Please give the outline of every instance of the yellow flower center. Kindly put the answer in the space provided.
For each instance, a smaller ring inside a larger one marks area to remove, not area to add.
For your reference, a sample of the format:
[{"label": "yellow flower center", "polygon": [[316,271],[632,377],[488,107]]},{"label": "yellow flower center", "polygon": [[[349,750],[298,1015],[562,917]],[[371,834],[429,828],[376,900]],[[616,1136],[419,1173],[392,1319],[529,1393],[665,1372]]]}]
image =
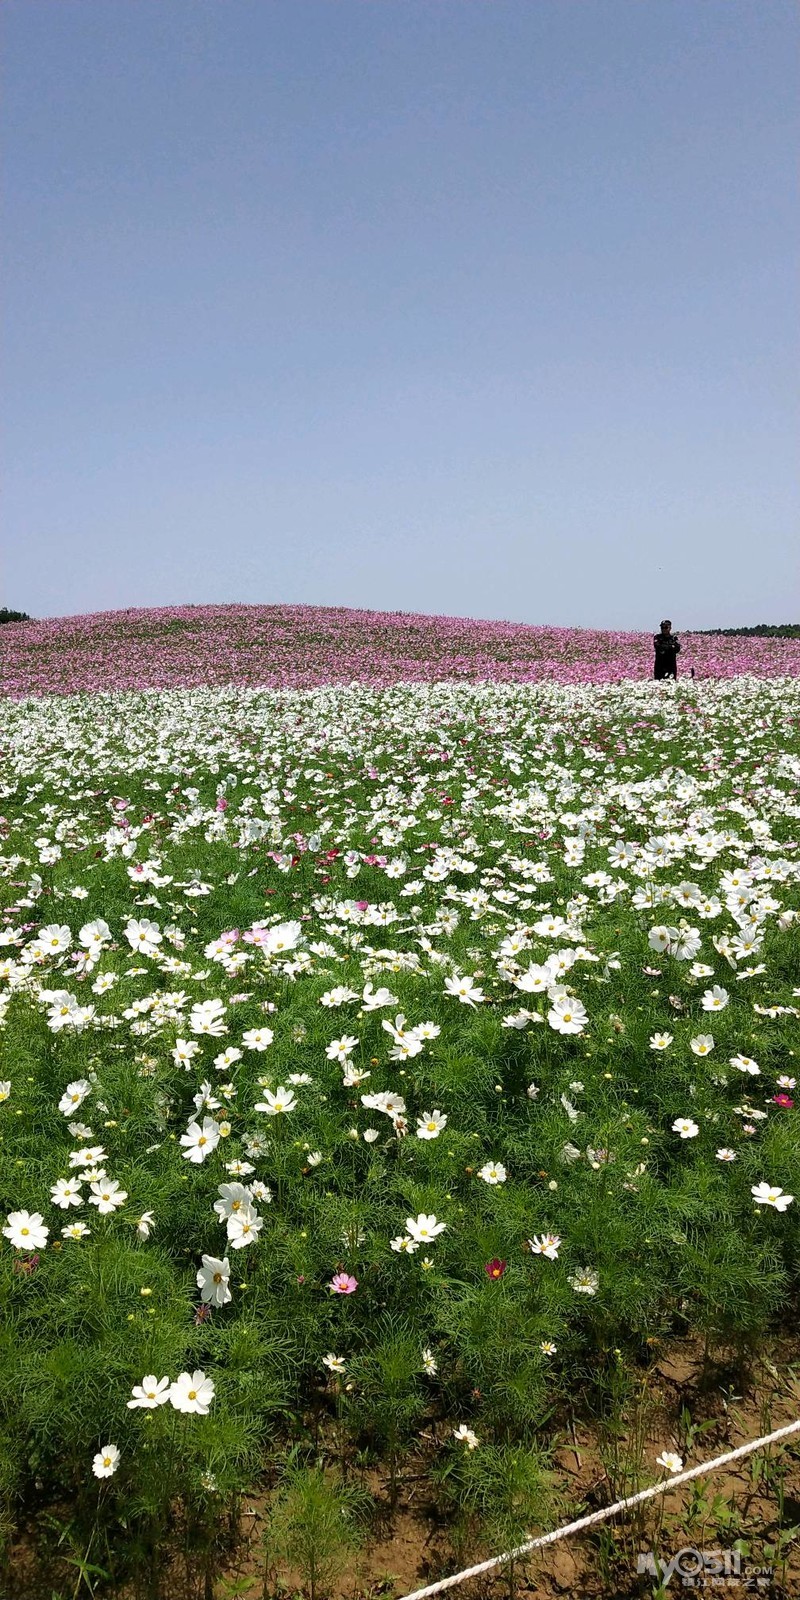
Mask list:
[{"label": "yellow flower center", "polygon": [[198,1397],[196,1391],[192,1389],[188,1391],[188,1397],[190,1400],[194,1400]]}]

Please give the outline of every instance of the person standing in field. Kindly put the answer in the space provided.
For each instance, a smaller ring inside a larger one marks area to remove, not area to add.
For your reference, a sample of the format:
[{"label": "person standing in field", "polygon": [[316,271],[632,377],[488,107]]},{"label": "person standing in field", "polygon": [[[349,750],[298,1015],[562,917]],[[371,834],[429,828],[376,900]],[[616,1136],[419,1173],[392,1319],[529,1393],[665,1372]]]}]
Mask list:
[{"label": "person standing in field", "polygon": [[672,634],[672,625],[670,620],[665,620],[660,623],[660,632],[653,637],[655,655],[654,664],[654,676],[656,680],[667,678],[677,679],[677,657],[681,647],[679,638]]}]

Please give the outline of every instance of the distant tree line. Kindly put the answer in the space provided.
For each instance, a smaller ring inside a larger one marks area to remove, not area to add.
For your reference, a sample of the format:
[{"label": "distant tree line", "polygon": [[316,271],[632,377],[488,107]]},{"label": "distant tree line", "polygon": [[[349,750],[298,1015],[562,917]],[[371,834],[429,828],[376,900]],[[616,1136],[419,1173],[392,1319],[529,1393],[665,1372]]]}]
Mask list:
[{"label": "distant tree line", "polygon": [[691,630],[700,635],[775,637],[795,638],[800,637],[800,624],[787,624],[776,625],[761,624],[753,626],[721,629]]},{"label": "distant tree line", "polygon": [[0,624],[31,620],[30,615],[22,611],[13,610],[6,607],[0,607]]}]

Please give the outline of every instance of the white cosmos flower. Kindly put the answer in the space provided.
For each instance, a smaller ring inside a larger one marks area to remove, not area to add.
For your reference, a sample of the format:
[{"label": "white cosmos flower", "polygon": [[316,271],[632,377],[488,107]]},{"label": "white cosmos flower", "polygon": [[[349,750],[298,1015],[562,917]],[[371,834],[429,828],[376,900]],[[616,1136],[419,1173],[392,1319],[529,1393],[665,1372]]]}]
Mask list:
[{"label": "white cosmos flower", "polygon": [[171,1384],[168,1377],[157,1379],[154,1374],[144,1375],[141,1384],[132,1387],[132,1397],[127,1403],[128,1409],[155,1409],[168,1402]]},{"label": "white cosmos flower", "polygon": [[110,1477],[117,1469],[120,1458],[120,1452],[116,1444],[105,1444],[93,1458],[92,1469],[94,1475],[99,1479]]},{"label": "white cosmos flower", "polygon": [[80,1240],[90,1235],[91,1231],[89,1227],[82,1221],[76,1221],[61,1227],[62,1238]]},{"label": "white cosmos flower", "polygon": [[183,1066],[187,1071],[192,1059],[202,1048],[196,1040],[189,1041],[179,1038],[171,1052],[172,1057],[176,1065]]},{"label": "white cosmos flower", "polygon": [[701,1057],[710,1053],[714,1048],[714,1040],[712,1035],[699,1035],[694,1037],[690,1041],[690,1048],[694,1054]]},{"label": "white cosmos flower", "polygon": [[[361,1002],[362,1009],[367,1012],[399,1003],[397,997],[392,994],[388,988],[382,987],[375,991],[371,983],[367,983],[364,987]],[[352,994],[352,998],[358,997]]]},{"label": "white cosmos flower", "polygon": [[26,1210],[9,1213],[2,1232],[15,1248],[32,1251],[43,1249],[46,1245],[49,1229],[44,1223],[42,1215],[38,1212],[30,1213]]},{"label": "white cosmos flower", "polygon": [[59,1102],[58,1109],[66,1116],[74,1114],[91,1092],[92,1086],[88,1080],[82,1079],[68,1084],[65,1092]]},{"label": "white cosmos flower", "polygon": [[689,1139],[697,1136],[699,1132],[699,1127],[695,1122],[687,1118],[677,1118],[672,1125],[672,1131],[678,1133],[682,1139]]},{"label": "white cosmos flower", "polygon": [[222,1221],[226,1221],[232,1215],[252,1209],[252,1191],[249,1187],[235,1181],[231,1183],[223,1183],[219,1185],[218,1190],[219,1197],[214,1203],[213,1209]]},{"label": "white cosmos flower", "polygon": [[338,1006],[358,999],[357,992],[345,986],[339,986],[323,994],[320,998],[319,1004],[327,1008],[334,1008]]},{"label": "white cosmos flower", "polygon": [[441,1032],[440,1027],[431,1021],[426,1021],[416,1025],[415,1029],[413,1030],[419,1041],[433,1040],[439,1036]]},{"label": "white cosmos flower", "polygon": [[700,949],[702,940],[699,930],[682,925],[679,931],[679,936],[672,952],[675,959],[683,961],[691,959]]},{"label": "white cosmos flower", "polygon": [[715,1011],[720,1011],[727,1006],[730,998],[728,991],[718,985],[716,985],[704,992],[701,1001],[702,1009],[708,1012]]},{"label": "white cosmos flower", "polygon": [[727,1163],[733,1162],[737,1159],[737,1155],[735,1151],[727,1147],[720,1147],[715,1153],[718,1160]]},{"label": "white cosmos flower", "polygon": [[390,1248],[396,1253],[403,1253],[412,1254],[417,1250],[419,1241],[415,1241],[409,1234],[395,1236],[390,1242]]},{"label": "white cosmos flower", "polygon": [[261,1053],[265,1051],[274,1039],[274,1031],[267,1027],[249,1029],[243,1034],[242,1043],[245,1048]]},{"label": "white cosmos flower", "polygon": [[71,1152],[69,1158],[69,1165],[74,1168],[94,1166],[101,1163],[107,1159],[106,1152],[102,1146],[87,1146],[80,1150]]},{"label": "white cosmos flower", "polygon": [[445,979],[445,992],[456,998],[463,1003],[473,1006],[484,1001],[485,997],[482,990],[474,985],[474,979],[470,976],[463,976],[455,975]]},{"label": "white cosmos flower", "polygon": [[205,1110],[212,1111],[220,1108],[221,1103],[214,1095],[211,1084],[207,1079],[201,1085],[198,1093],[193,1096],[193,1101],[198,1112]]},{"label": "white cosmos flower", "polygon": [[59,1208],[66,1211],[72,1206],[80,1207],[83,1203],[83,1198],[81,1192],[81,1177],[75,1177],[64,1179],[59,1179],[50,1191],[52,1203]]},{"label": "white cosmos flower", "polygon": [[169,1398],[175,1410],[188,1414],[207,1415],[214,1397],[215,1388],[212,1380],[201,1370],[196,1370],[191,1374],[184,1372],[170,1385]]},{"label": "white cosmos flower", "polygon": [[201,1302],[221,1306],[231,1301],[232,1295],[229,1289],[230,1264],[227,1258],[221,1259],[206,1254],[202,1255],[202,1264],[196,1275],[196,1282],[201,1291]]},{"label": "white cosmos flower", "polygon": [[103,1215],[112,1213],[122,1205],[128,1197],[126,1191],[121,1191],[118,1182],[111,1180],[100,1180],[91,1183],[89,1199],[89,1203],[97,1206],[99,1214]]},{"label": "white cosmos flower", "polygon": [[672,1044],[674,1036],[667,1032],[662,1033],[656,1033],[651,1036],[649,1042],[651,1050],[665,1050]]},{"label": "white cosmos flower", "polygon": [[126,925],[124,932],[125,936],[132,948],[142,955],[151,956],[157,951],[158,945],[162,942],[163,936],[157,924],[147,919],[138,920],[130,919]]},{"label": "white cosmos flower", "polygon": [[346,1369],[345,1359],[332,1352],[330,1352],[322,1357],[322,1364],[331,1372],[338,1375],[345,1373]]},{"label": "white cosmos flower", "polygon": [[781,1212],[785,1211],[795,1198],[791,1195],[787,1194],[780,1188],[769,1185],[765,1180],[750,1188],[756,1204],[767,1205]]},{"label": "white cosmos flower", "polygon": [[391,1118],[402,1117],[406,1110],[406,1104],[402,1097],[389,1091],[383,1091],[372,1095],[367,1094],[360,1097],[362,1105],[367,1109],[377,1110],[385,1113]]},{"label": "white cosmos flower", "polygon": [[350,1054],[359,1042],[358,1037],[345,1035],[340,1038],[332,1040],[326,1048],[326,1059],[346,1063]]},{"label": "white cosmos flower", "polygon": [[526,972],[513,980],[514,986],[522,992],[531,993],[546,992],[552,982],[552,976],[549,968],[543,965],[530,964]]},{"label": "white cosmos flower", "polygon": [[485,1182],[490,1185],[498,1185],[505,1182],[507,1177],[507,1173],[505,1167],[500,1163],[492,1162],[488,1162],[479,1171],[478,1176]]},{"label": "white cosmos flower", "polygon": [[755,1076],[760,1075],[760,1069],[757,1063],[750,1058],[742,1054],[738,1054],[730,1059],[730,1064],[739,1070],[750,1075]]},{"label": "white cosmos flower", "polygon": [[369,1070],[366,1070],[355,1067],[352,1062],[348,1059],[344,1065],[342,1080],[343,1087],[357,1087],[362,1081],[366,1081],[371,1074]]},{"label": "white cosmos flower", "polygon": [[683,1461],[679,1454],[669,1451],[663,1451],[656,1459],[656,1464],[662,1467],[673,1474],[681,1472],[683,1468]]},{"label": "white cosmos flower", "polygon": [[114,973],[102,973],[95,981],[92,985],[92,992],[100,995],[111,989],[118,982],[118,975]]},{"label": "white cosmos flower", "polygon": [[576,998],[560,994],[555,1000],[548,1014],[548,1022],[553,1029],[562,1034],[577,1034],[582,1032],[588,1020],[586,1011],[582,1003]]},{"label": "white cosmos flower", "polygon": [[279,924],[262,931],[259,940],[259,947],[266,956],[280,955],[285,954],[294,949],[302,939],[303,931],[301,922],[293,921]]},{"label": "white cosmos flower", "polygon": [[[242,1059],[242,1051],[234,1047],[228,1046],[226,1050],[215,1057],[213,1064],[216,1070],[223,1072],[227,1071],[237,1062]],[[193,1051],[200,1048],[197,1044],[192,1044]]]},{"label": "white cosmos flower", "polygon": [[543,937],[558,938],[566,931],[567,925],[564,919],[558,915],[553,916],[548,915],[533,924],[534,932]]},{"label": "white cosmos flower", "polygon": [[264,1099],[256,1104],[255,1109],[272,1116],[276,1116],[289,1113],[297,1107],[297,1101],[292,1091],[283,1086],[279,1086],[274,1093],[267,1089],[263,1091]]},{"label": "white cosmos flower", "polygon": [[99,951],[103,945],[111,941],[112,934],[108,924],[102,919],[98,918],[82,926],[79,932],[79,942],[87,949],[91,951]]},{"label": "white cosmos flower", "polygon": [[539,1253],[551,1260],[556,1260],[558,1256],[558,1251],[562,1241],[560,1237],[549,1233],[535,1235],[527,1242],[532,1253]]},{"label": "white cosmos flower", "polygon": [[437,1221],[436,1215],[420,1214],[415,1218],[406,1218],[406,1229],[416,1243],[427,1243],[446,1229],[447,1224]]},{"label": "white cosmos flower", "polygon": [[227,1220],[227,1237],[232,1249],[241,1249],[258,1241],[258,1236],[264,1225],[263,1219],[253,1211],[233,1213]]},{"label": "white cosmos flower", "polygon": [[213,1117],[206,1116],[201,1127],[194,1119],[189,1123],[186,1133],[181,1136],[179,1142],[184,1147],[183,1156],[193,1164],[201,1164],[216,1147],[221,1137],[219,1125]]},{"label": "white cosmos flower", "polygon": [[57,955],[70,948],[72,941],[72,935],[68,926],[52,924],[41,928],[35,941],[40,950],[49,955]]},{"label": "white cosmos flower", "polygon": [[437,1138],[447,1124],[448,1118],[438,1110],[434,1110],[428,1113],[423,1114],[418,1123],[416,1135],[419,1139],[430,1140]]},{"label": "white cosmos flower", "polygon": [[597,1272],[588,1268],[583,1268],[578,1270],[567,1279],[576,1292],[591,1295],[596,1294],[599,1284],[599,1278]]},{"label": "white cosmos flower", "polygon": [[216,998],[198,1003],[192,1007],[189,1019],[189,1025],[193,1033],[200,1035],[209,1035],[213,1037],[218,1037],[228,1031],[224,1019],[225,1006],[221,999]]},{"label": "white cosmos flower", "polygon": [[461,1424],[457,1428],[453,1430],[453,1436],[456,1441],[465,1444],[469,1450],[473,1450],[479,1446],[479,1440],[476,1434],[465,1424]]}]

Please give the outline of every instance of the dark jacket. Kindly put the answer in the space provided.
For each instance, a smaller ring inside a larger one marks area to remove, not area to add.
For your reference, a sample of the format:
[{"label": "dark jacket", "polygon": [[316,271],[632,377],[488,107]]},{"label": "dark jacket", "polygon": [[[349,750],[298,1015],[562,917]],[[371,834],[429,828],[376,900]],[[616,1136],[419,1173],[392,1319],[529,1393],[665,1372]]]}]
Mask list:
[{"label": "dark jacket", "polygon": [[677,675],[677,656],[681,647],[678,635],[659,633],[653,636],[653,641],[655,653],[655,676]]}]

